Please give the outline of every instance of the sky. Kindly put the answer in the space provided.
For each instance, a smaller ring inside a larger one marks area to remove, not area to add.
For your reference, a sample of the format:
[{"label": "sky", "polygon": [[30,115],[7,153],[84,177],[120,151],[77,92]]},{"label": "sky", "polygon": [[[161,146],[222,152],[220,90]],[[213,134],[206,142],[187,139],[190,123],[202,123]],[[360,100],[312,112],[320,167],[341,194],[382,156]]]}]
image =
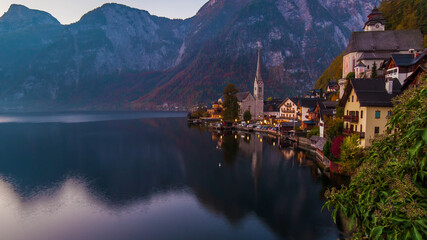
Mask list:
[{"label": "sky", "polygon": [[178,18],[185,19],[194,16],[197,12],[208,0],[112,0],[108,1],[102,0],[0,0],[0,16],[9,9],[10,5],[14,3],[24,5],[30,8],[48,12],[61,22],[63,24],[68,24],[76,22],[86,13],[96,8],[101,6],[105,3],[113,2],[148,11],[153,15],[171,18]]}]

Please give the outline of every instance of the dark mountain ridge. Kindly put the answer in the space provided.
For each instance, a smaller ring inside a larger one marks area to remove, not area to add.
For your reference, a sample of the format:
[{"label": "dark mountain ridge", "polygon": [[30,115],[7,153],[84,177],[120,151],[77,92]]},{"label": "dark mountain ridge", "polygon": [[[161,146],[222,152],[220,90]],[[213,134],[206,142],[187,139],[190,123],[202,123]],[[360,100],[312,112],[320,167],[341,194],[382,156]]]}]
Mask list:
[{"label": "dark mountain ridge", "polygon": [[62,25],[49,14],[14,4],[0,19],[0,44],[8,50],[0,53],[0,104],[3,108],[62,109],[144,109],[163,104],[189,106],[197,103],[214,101],[220,95],[224,86],[230,82],[235,83],[241,91],[251,90],[255,73],[257,41],[261,41],[263,46],[262,56],[266,86],[266,96],[277,96],[296,95],[312,87],[315,80],[334,58],[344,49],[353,28],[360,28],[373,5],[373,0],[350,1],[344,5],[339,1],[315,0],[211,0],[204,5],[194,17],[184,20],[174,20],[153,16],[144,11],[117,4],[106,4],[86,14],[76,24]]}]

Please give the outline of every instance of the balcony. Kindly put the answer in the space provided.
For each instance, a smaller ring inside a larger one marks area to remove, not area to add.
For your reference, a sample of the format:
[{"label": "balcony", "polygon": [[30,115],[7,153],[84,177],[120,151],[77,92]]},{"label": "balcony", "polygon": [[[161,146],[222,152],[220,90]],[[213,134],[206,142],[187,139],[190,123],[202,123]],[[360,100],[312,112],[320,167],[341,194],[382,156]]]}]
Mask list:
[{"label": "balcony", "polygon": [[284,113],[295,113],[295,111],[293,110],[287,110],[289,109],[283,110],[282,108],[281,112]]},{"label": "balcony", "polygon": [[363,139],[364,137],[365,139],[365,132],[360,132],[354,131],[350,129],[345,129],[344,128],[343,133],[345,136],[350,136],[354,134],[358,135],[359,137]]},{"label": "balcony", "polygon": [[348,115],[344,115],[344,117],[343,117],[345,122],[356,123],[360,122],[359,121],[359,117],[358,116]]}]

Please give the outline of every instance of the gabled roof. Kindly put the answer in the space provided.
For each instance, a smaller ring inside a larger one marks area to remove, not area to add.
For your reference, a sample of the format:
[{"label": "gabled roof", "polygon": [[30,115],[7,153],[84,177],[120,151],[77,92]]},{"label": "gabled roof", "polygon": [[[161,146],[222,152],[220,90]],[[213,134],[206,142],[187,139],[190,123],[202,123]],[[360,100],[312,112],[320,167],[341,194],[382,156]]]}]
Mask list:
[{"label": "gabled roof", "polygon": [[[248,91],[246,92],[239,92],[235,94],[236,98],[237,98],[238,102],[240,102],[247,98],[249,95],[253,95]],[[219,101],[217,102],[222,101],[223,103],[224,99],[224,96],[221,96],[221,98],[217,100]]]},{"label": "gabled roof", "polygon": [[293,103],[298,106],[299,102],[299,98],[297,97],[289,97],[285,99],[279,106],[279,108],[288,100],[289,100]]},{"label": "gabled roof", "polygon": [[359,61],[359,63],[355,66],[358,67],[366,67],[365,63],[364,65],[363,62]]},{"label": "gabled roof", "polygon": [[338,83],[336,82],[332,82],[332,81],[328,83],[328,86],[332,87],[338,85]]},{"label": "gabled roof", "polygon": [[318,101],[319,102],[325,101],[324,99],[320,98],[301,98],[300,101],[300,106],[302,107],[311,108],[309,109],[314,109],[316,106]]},{"label": "gabled roof", "polygon": [[247,98],[251,93],[249,92],[239,92],[235,95],[237,98],[238,102],[240,102]]},{"label": "gabled roof", "polygon": [[326,108],[328,108],[335,109],[338,104],[338,102],[336,101],[324,101],[320,103]]},{"label": "gabled roof", "polygon": [[352,52],[387,51],[390,52],[404,51],[408,51],[410,49],[423,50],[423,35],[419,29],[412,30],[405,30],[383,31],[369,31],[353,32],[346,50],[345,55]]},{"label": "gabled roof", "polygon": [[340,101],[340,106],[345,106],[346,102],[350,95],[352,89],[354,89],[361,106],[364,107],[368,106],[387,107],[392,107],[392,99],[398,95],[401,91],[401,85],[398,79],[393,79],[393,94],[388,94],[385,88],[385,79],[351,79],[347,85],[343,97]]},{"label": "gabled roof", "polygon": [[416,69],[408,78],[404,80],[404,83],[402,87],[402,91],[407,89],[408,87],[415,79],[419,74],[427,74],[427,67],[419,65]]},{"label": "gabled roof", "polygon": [[273,99],[270,101],[265,101],[264,104],[264,112],[279,112],[280,110],[280,106],[283,101],[282,99]]},{"label": "gabled roof", "polygon": [[338,105],[338,102],[336,101],[326,101],[322,102],[318,102],[317,105],[319,106],[319,110],[320,116],[323,120],[324,116],[333,116],[337,105]]},{"label": "gabled roof", "polygon": [[415,54],[392,54],[391,57],[397,67],[405,67],[409,66],[414,65],[418,62],[423,58],[427,56],[426,55],[425,53],[422,53],[415,57]]}]

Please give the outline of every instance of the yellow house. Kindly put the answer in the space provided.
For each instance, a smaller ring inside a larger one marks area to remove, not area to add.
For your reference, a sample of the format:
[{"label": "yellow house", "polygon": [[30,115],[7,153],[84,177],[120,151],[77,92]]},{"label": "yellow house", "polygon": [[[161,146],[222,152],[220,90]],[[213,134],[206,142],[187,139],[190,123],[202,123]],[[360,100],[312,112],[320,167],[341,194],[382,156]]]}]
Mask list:
[{"label": "yellow house", "polygon": [[391,114],[391,111],[393,107],[391,100],[400,93],[401,89],[400,82],[396,79],[352,79],[346,87],[343,97],[340,101],[340,106],[344,107],[344,129],[343,133],[348,136],[352,134],[356,134],[360,136],[360,146],[365,147],[370,146],[375,135],[384,133],[387,129],[386,125]]}]

